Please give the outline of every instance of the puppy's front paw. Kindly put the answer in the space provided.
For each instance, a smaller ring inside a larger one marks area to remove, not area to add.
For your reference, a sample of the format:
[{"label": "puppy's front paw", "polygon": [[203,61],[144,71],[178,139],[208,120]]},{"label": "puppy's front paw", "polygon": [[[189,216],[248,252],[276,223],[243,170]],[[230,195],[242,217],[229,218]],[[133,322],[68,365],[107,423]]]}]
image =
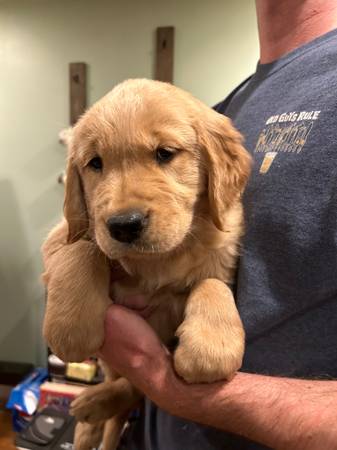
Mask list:
[{"label": "puppy's front paw", "polygon": [[64,244],[48,261],[47,290],[48,294],[43,329],[43,334],[53,352],[65,362],[79,362],[96,353],[102,345],[104,340],[104,321],[107,308],[112,304],[109,294],[110,266],[104,255],[97,249],[96,245],[91,242],[80,240],[72,244]]},{"label": "puppy's front paw", "polygon": [[174,355],[174,364],[176,372],[188,383],[214,382],[220,380],[230,380],[235,374],[241,366],[244,352],[244,333],[243,329],[240,325],[228,327],[228,324],[212,326],[198,317],[186,319],[180,326],[176,333],[179,338],[179,344]]},{"label": "puppy's front paw", "polygon": [[98,351],[103,344],[104,340],[104,313],[97,317],[85,318],[73,317],[73,320],[66,319],[62,321],[54,316],[52,320],[45,319],[43,330],[43,335],[52,351],[64,362],[80,362],[93,355]]},{"label": "puppy's front paw", "polygon": [[72,402],[70,411],[71,415],[75,416],[78,422],[87,422],[93,424],[106,420],[113,416],[115,412],[112,407],[111,392],[108,392],[104,389],[102,389],[102,385],[96,385],[98,386],[89,387]]},{"label": "puppy's front paw", "polygon": [[106,381],[95,386],[88,388],[75,399],[72,403],[70,413],[75,416],[78,421],[83,422],[95,423],[106,420],[117,414],[126,412],[140,400],[141,396],[137,390],[124,378],[119,378],[114,381]]}]

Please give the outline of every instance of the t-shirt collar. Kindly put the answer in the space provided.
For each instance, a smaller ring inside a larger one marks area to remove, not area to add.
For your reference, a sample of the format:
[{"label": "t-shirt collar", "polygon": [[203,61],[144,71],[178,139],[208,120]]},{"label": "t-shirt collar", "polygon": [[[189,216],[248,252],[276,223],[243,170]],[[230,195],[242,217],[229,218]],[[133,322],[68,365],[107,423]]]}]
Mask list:
[{"label": "t-shirt collar", "polygon": [[261,64],[258,62],[254,76],[254,78],[265,78],[269,76],[282,68],[300,56],[312,50],[312,49],[316,49],[323,44],[337,36],[337,28],[325,34],[291,51],[285,55],[278,59],[272,62],[264,64]]}]

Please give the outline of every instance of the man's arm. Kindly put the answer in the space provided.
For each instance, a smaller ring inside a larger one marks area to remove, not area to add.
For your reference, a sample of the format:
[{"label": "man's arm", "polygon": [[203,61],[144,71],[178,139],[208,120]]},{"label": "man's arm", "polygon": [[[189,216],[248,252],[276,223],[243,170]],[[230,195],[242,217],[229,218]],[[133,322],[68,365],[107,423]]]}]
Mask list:
[{"label": "man's arm", "polygon": [[177,376],[173,369],[171,357],[147,323],[140,317],[123,307],[113,305],[108,311],[106,319],[105,342],[101,351],[101,357],[113,368],[126,377],[157,405],[171,414],[237,434],[276,449],[293,450],[330,450],[337,449],[337,381],[312,381],[264,376],[252,374],[238,373],[230,383],[223,382],[210,384],[188,385]]}]

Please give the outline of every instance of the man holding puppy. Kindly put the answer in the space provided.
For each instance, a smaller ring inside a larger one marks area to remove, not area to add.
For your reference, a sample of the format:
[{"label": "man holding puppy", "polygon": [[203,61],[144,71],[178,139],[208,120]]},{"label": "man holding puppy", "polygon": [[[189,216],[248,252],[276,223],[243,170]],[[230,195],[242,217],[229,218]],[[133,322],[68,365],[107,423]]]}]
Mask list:
[{"label": "man holding puppy", "polygon": [[170,356],[147,323],[133,312],[116,305],[109,309],[106,320],[106,340],[101,354],[111,366],[125,376],[151,400],[146,402],[144,415],[129,431],[121,448],[131,450],[285,449],[290,450],[331,450],[337,447],[337,377],[337,251],[336,244],[337,196],[336,190],[337,176],[336,154],[337,144],[337,75],[335,64],[337,57],[337,0],[256,0],[260,43],[260,61],[255,74],[226,101],[217,105],[216,109],[232,118],[236,126],[246,138],[246,146],[255,159],[253,172],[244,197],[247,229],[238,277],[237,302],[247,335],[247,346],[243,368],[229,383],[221,382],[208,385],[188,385],[178,378],[174,372]]}]

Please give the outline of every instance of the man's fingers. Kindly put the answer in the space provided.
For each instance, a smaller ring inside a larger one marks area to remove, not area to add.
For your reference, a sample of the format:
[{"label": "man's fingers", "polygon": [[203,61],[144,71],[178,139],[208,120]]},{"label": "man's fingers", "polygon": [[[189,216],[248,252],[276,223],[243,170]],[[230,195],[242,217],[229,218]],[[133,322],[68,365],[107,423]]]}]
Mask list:
[{"label": "man's fingers", "polygon": [[126,377],[138,388],[147,394],[151,396],[151,391],[157,387],[163,380],[166,376],[168,371],[172,372],[171,359],[166,350],[163,346],[157,335],[144,319],[132,311],[119,305],[113,305],[108,308],[105,321],[105,341],[100,351],[100,355],[112,369],[116,370],[120,374]]}]

